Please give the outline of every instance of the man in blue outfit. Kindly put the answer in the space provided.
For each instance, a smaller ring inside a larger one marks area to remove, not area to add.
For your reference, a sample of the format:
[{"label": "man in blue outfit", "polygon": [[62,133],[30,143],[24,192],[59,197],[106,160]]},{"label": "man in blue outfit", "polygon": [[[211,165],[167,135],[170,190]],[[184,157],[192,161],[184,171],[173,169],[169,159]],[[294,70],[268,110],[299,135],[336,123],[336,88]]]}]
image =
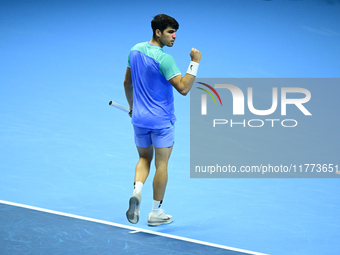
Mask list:
[{"label": "man in blue outfit", "polygon": [[139,216],[142,188],[148,176],[153,155],[155,152],[155,160],[156,172],[153,181],[153,207],[151,212],[148,217],[148,225],[155,226],[172,222],[172,216],[164,214],[163,210],[160,208],[162,203],[167,183],[168,175],[167,170],[168,162],[174,143],[174,124],[176,120],[174,113],[174,107],[173,86],[181,95],[187,95],[191,88],[194,82],[201,57],[201,53],[196,49],[192,48],[190,54],[191,60],[186,76],[182,76],[172,56],[162,51],[164,46],[172,47],[176,39],[176,32],[180,26],[174,18],[164,14],[160,14],[155,16],[151,23],[153,31],[153,36],[150,41],[137,44],[130,51],[124,82],[124,86],[127,100],[132,113],[132,122],[134,129],[135,142],[139,155],[139,160],[136,166],[134,182],[134,190],[129,202],[129,208],[126,213],[127,218],[131,223],[136,224],[139,220]]}]

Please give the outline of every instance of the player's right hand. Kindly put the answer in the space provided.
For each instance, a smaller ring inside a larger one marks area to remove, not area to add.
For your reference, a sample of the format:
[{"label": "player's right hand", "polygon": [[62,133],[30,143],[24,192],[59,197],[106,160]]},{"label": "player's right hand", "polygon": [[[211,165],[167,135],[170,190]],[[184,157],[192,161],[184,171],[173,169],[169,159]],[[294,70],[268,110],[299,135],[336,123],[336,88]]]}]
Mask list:
[{"label": "player's right hand", "polygon": [[201,52],[194,48],[192,48],[190,54],[191,60],[195,62],[199,63],[201,58]]}]

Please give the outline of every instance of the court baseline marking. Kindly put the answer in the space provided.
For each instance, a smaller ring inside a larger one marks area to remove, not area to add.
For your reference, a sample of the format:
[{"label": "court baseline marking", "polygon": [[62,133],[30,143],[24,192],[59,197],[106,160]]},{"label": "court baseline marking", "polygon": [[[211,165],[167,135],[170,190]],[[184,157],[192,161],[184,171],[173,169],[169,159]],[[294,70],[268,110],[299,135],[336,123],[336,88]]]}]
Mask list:
[{"label": "court baseline marking", "polygon": [[252,255],[269,255],[262,253],[231,247],[207,242],[178,236],[159,232],[130,226],[125,225],[111,222],[103,220],[95,219],[62,212],[31,206],[8,201],[0,200],[0,203],[13,206],[34,210],[47,213],[68,217],[83,220],[107,225],[131,230],[129,233],[136,233],[141,232],[160,236],[179,240],[194,243],[222,249],[230,250],[232,251],[246,253]]}]

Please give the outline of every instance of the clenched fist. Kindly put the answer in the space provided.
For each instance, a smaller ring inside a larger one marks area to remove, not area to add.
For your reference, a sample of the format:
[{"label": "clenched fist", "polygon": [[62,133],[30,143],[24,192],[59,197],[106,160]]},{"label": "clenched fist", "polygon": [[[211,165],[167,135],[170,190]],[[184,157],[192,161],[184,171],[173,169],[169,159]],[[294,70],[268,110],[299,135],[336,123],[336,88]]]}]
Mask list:
[{"label": "clenched fist", "polygon": [[201,58],[201,52],[194,48],[192,48],[190,54],[191,60],[195,62],[199,63]]}]

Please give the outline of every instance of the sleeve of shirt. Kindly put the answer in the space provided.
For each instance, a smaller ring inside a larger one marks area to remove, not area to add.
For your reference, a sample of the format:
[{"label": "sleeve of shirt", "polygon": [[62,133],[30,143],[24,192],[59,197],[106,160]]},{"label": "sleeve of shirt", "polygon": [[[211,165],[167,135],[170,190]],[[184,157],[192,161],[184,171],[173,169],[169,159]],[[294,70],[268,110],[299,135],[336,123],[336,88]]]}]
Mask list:
[{"label": "sleeve of shirt", "polygon": [[175,61],[172,56],[167,54],[161,62],[160,65],[160,70],[161,72],[168,81],[174,77],[181,74],[181,73],[176,64]]}]

